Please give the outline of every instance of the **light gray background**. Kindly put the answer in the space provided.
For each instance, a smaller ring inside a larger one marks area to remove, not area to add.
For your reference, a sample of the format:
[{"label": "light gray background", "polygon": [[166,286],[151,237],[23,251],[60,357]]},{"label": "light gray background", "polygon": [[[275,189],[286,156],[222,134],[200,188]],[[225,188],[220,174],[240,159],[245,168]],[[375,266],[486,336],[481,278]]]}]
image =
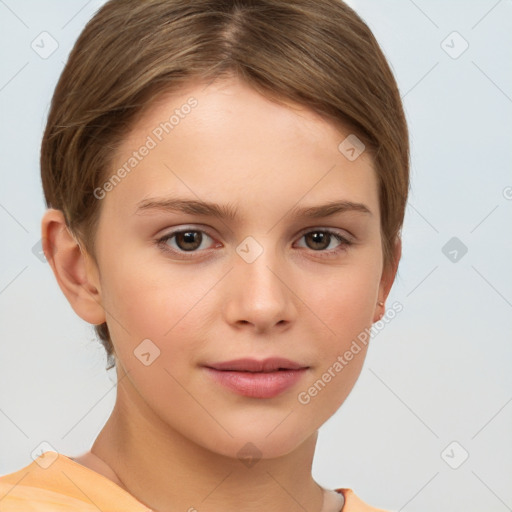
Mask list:
[{"label": "light gray background", "polygon": [[[325,487],[351,487],[368,503],[399,511],[512,511],[512,242],[512,136],[512,2],[508,0],[450,1],[434,0],[353,0],[349,2],[374,31],[396,74],[411,129],[412,187],[403,233],[403,255],[398,277],[387,304],[399,300],[405,309],[373,338],[362,375],[343,407],[321,428],[313,476]],[[111,412],[115,397],[115,374],[105,371],[105,355],[90,326],[76,316],[58,287],[50,268],[31,252],[40,239],[40,222],[44,206],[38,163],[40,142],[52,93],[69,51],[81,30],[103,1],[0,0],[1,63],[0,67],[1,149],[0,221],[2,244],[0,272],[1,357],[0,362],[0,475],[26,466],[42,442],[71,457],[88,449]],[[44,60],[30,46],[46,30],[58,43],[58,49]],[[444,247],[453,236],[456,244],[457,260]],[[470,47],[460,55],[466,40]],[[461,257],[462,243],[468,252]]]}]

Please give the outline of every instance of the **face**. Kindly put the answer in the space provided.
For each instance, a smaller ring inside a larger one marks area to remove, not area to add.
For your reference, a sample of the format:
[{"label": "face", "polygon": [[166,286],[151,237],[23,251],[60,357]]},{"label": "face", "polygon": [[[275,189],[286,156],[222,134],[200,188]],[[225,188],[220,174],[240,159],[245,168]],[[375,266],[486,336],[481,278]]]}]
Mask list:
[{"label": "face", "polygon": [[[112,179],[97,193],[102,209],[97,236],[98,288],[118,360],[118,398],[128,407],[144,407],[147,419],[164,430],[171,429],[209,450],[233,457],[249,441],[267,458],[287,454],[311,436],[344,402],[360,374],[367,346],[353,341],[381,315],[377,301],[382,299],[382,257],[377,180],[369,153],[350,159],[337,147],[348,135],[304,107],[274,103],[236,80],[227,79],[208,85],[198,84],[160,99],[138,121],[117,152],[112,174],[121,179]],[[240,358],[257,360],[284,358],[295,363],[299,369],[254,373],[210,368]],[[318,208],[341,200],[360,205],[341,208]],[[209,209],[196,203],[211,203]]]}]

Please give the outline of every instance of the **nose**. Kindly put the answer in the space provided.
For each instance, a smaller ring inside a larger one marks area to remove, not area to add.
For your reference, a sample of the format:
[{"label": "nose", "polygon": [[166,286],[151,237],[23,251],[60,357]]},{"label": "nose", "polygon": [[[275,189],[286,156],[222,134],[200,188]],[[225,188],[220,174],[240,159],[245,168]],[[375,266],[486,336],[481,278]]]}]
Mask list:
[{"label": "nose", "polygon": [[293,286],[289,283],[290,273],[286,271],[284,262],[266,247],[262,253],[255,261],[249,262],[234,254],[234,269],[229,273],[224,306],[224,312],[227,322],[236,328],[249,328],[258,333],[262,333],[276,329],[283,330],[289,327],[296,317],[297,311],[292,290]]}]

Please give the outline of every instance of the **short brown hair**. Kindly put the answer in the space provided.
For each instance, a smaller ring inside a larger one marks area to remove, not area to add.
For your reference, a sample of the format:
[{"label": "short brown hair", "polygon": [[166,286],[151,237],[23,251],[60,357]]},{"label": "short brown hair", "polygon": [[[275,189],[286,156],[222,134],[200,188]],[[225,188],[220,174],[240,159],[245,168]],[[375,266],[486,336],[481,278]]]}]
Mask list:
[{"label": "short brown hair", "polygon": [[[255,90],[275,100],[286,99],[307,107],[361,139],[372,156],[378,179],[384,266],[399,263],[393,260],[393,243],[400,237],[409,188],[409,135],[398,87],[383,52],[369,28],[353,9],[339,0],[110,0],[102,6],[85,27],[75,44],[55,89],[41,146],[41,173],[46,205],[62,211],[69,229],[81,242],[95,260],[94,240],[102,204],[92,192],[108,178],[114,152],[137,119],[159,94],[178,90],[193,78],[208,81],[231,74],[236,75]],[[94,327],[107,352],[109,368],[114,366],[113,347],[107,325],[103,323]]]}]

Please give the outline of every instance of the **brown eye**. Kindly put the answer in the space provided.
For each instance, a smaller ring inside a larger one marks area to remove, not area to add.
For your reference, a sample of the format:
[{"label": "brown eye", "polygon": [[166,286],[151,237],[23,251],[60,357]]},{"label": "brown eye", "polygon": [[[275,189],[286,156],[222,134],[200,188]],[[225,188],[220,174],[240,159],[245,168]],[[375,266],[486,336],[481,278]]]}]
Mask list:
[{"label": "brown eye", "polygon": [[[185,229],[169,233],[158,240],[157,243],[165,250],[177,254],[198,252],[198,253],[212,245],[213,240],[211,236],[201,230],[186,229]],[[208,239],[210,242],[208,246]]]},{"label": "brown eye", "polygon": [[336,232],[328,230],[318,230],[314,231],[310,231],[302,235],[302,237],[306,242],[306,247],[315,251],[326,251],[333,241],[338,243],[338,245],[330,248],[327,252],[334,252],[351,244],[351,242]]},{"label": "brown eye", "polygon": [[198,231],[183,231],[175,234],[176,240],[176,245],[181,249],[185,251],[193,251],[197,249],[201,245],[202,239],[202,233]]},{"label": "brown eye", "polygon": [[309,248],[316,250],[324,250],[328,247],[331,240],[331,235],[328,233],[320,231],[312,232],[304,235],[306,241]]}]

